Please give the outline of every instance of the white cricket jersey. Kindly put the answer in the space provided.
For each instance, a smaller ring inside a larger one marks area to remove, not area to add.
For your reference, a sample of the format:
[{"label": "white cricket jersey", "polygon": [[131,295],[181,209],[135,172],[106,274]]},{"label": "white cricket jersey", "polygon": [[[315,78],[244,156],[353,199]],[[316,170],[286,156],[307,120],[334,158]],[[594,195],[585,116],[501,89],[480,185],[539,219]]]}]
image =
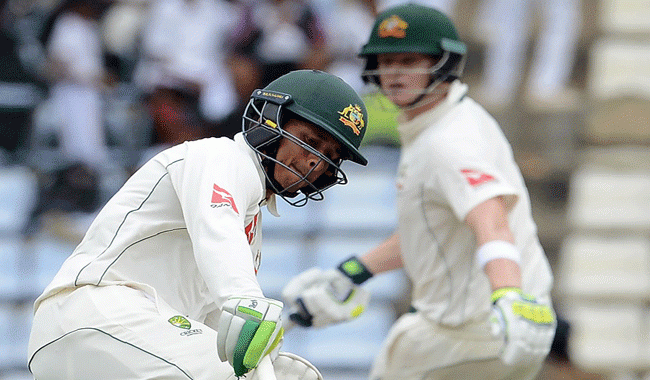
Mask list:
[{"label": "white cricket jersey", "polygon": [[[264,175],[253,151],[239,133],[234,140],[226,138],[211,138],[180,144],[158,154],[137,171],[101,210],[83,239],[36,302],[36,309],[42,300],[62,290],[90,284],[100,286],[121,284],[141,289],[154,298],[161,297],[168,304],[192,319],[204,321],[208,313],[219,309],[228,297],[235,295],[263,296],[255,276],[260,263],[261,227],[260,206],[266,204]],[[269,210],[275,214],[275,196],[268,201]]]},{"label": "white cricket jersey", "polygon": [[509,225],[521,254],[522,290],[541,299],[549,300],[552,281],[551,269],[537,237],[537,229],[532,217],[529,196],[521,174],[514,160],[511,148],[497,123],[482,107],[466,96],[467,86],[457,81],[452,84],[449,94],[441,104],[410,121],[400,120],[399,130],[403,145],[398,172],[399,230],[404,268],[413,283],[413,306],[433,322],[449,326],[457,326],[469,321],[485,320],[489,316],[491,288],[487,277],[477,263],[475,239],[471,229],[463,222],[468,212],[481,203],[496,196],[503,196],[509,209]]}]

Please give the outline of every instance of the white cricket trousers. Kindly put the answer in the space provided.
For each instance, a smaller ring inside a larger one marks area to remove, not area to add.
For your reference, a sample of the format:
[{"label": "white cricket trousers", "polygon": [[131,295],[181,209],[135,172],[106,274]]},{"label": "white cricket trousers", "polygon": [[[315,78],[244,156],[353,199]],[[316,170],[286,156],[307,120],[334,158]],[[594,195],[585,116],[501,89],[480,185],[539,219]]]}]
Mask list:
[{"label": "white cricket trousers", "polygon": [[415,312],[402,315],[391,328],[374,363],[369,380],[457,380],[461,379],[520,380],[533,380],[541,368],[541,362],[537,365],[522,367],[513,367],[504,365],[498,356],[504,341],[495,339],[490,336],[488,323],[472,324],[457,328],[448,328],[434,324],[424,318],[420,313]]},{"label": "white cricket trousers", "polygon": [[63,292],[43,301],[34,316],[28,351],[29,368],[36,380],[101,380],[149,379],[170,380],[205,379],[216,380],[235,379],[233,370],[228,362],[221,362],[218,357],[216,344],[217,336],[216,331],[201,323],[185,317],[160,300],[155,301],[147,297],[143,291],[125,286],[103,286],[99,287],[87,285],[72,291]]}]

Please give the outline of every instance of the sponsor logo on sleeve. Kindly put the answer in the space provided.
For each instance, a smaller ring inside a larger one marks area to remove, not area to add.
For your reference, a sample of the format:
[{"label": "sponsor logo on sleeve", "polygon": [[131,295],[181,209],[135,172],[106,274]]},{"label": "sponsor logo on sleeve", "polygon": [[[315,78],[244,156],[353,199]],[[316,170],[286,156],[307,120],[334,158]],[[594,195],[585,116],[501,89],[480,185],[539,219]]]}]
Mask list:
[{"label": "sponsor logo on sleeve", "polygon": [[226,190],[222,188],[215,184],[213,186],[213,192],[211,202],[211,207],[214,208],[226,206],[230,206],[238,215],[238,210],[234,200],[230,193]]},{"label": "sponsor logo on sleeve", "polygon": [[471,169],[461,169],[460,171],[463,175],[469,184],[474,187],[481,185],[488,182],[495,181],[495,177],[489,174],[478,171]]},{"label": "sponsor logo on sleeve", "polygon": [[249,245],[252,244],[256,234],[258,222],[259,213],[254,216],[254,217],[252,221],[245,227],[245,233],[247,237]]}]

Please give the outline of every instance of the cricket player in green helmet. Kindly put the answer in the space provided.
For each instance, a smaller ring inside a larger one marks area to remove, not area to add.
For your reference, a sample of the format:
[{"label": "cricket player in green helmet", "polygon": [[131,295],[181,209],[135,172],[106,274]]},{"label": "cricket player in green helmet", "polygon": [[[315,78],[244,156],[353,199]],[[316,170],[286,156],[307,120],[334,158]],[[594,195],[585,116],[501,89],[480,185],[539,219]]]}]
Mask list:
[{"label": "cricket player in green helmet", "polygon": [[363,165],[367,162],[358,149],[367,127],[367,112],[359,96],[338,77],[319,71],[307,70],[288,73],[253,93],[243,119],[243,130],[232,139],[225,137],[189,141],[164,150],[141,167],[99,212],[84,237],[36,301],[28,352],[28,366],[35,379],[197,379],[224,380],[238,378],[265,380],[257,366],[272,361],[276,377],[283,380],[317,380],[323,377],[309,362],[295,355],[279,352],[283,338],[282,301],[266,298],[255,276],[261,268],[262,243],[261,228],[263,206],[277,217],[276,194],[300,206],[310,199],[320,200],[326,188],[348,181],[340,166],[347,159]]},{"label": "cricket player in green helmet", "polygon": [[[556,318],[551,302],[552,272],[538,237],[527,190],[509,144],[495,119],[467,95],[467,86],[460,81],[467,51],[450,19],[436,9],[414,4],[391,7],[378,15],[368,41],[359,54],[367,61],[363,79],[377,85],[384,95],[401,110],[397,120],[402,149],[397,176],[398,230],[382,244],[359,256],[353,256],[329,270],[311,269],[290,280],[283,291],[283,299],[291,311],[290,318],[299,325],[319,327],[354,319],[366,300],[360,298],[363,283],[384,272],[402,267],[412,283],[412,311],[400,317],[391,328],[371,370],[370,380],[435,379],[535,379],[548,353],[555,334]],[[349,298],[336,298],[341,294],[348,294]]]}]

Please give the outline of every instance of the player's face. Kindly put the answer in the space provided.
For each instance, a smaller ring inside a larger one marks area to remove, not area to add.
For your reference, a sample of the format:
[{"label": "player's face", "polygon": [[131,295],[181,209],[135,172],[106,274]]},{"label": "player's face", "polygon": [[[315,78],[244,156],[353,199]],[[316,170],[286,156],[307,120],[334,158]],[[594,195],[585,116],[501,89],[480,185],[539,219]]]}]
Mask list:
[{"label": "player's face", "polygon": [[[274,171],[275,180],[285,189],[292,193],[308,185],[306,181],[313,183],[328,169],[329,164],[321,158],[288,138],[283,138],[280,143],[276,157],[277,160],[289,168],[276,164]],[[332,136],[310,123],[292,119],[284,125],[284,130],[322,154],[334,162],[338,161],[341,156],[341,146]]]},{"label": "player's face", "polygon": [[379,75],[382,90],[388,99],[400,107],[408,106],[420,96],[430,83],[430,70],[434,63],[433,58],[419,53],[388,53],[377,55]]}]

